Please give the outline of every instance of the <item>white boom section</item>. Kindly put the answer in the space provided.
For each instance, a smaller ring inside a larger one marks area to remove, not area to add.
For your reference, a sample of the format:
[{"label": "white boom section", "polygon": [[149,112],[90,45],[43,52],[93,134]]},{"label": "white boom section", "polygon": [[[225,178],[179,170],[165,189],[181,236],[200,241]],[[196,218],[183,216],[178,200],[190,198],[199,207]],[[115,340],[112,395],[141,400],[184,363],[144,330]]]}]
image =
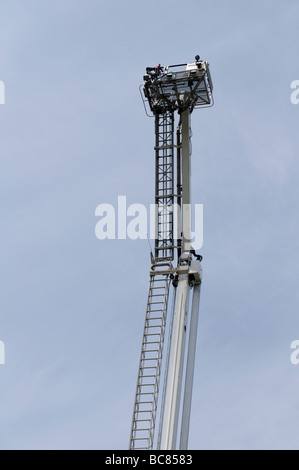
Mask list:
[{"label": "white boom section", "polygon": [[182,131],[182,225],[183,244],[182,245],[182,255],[179,262],[178,271],[179,278],[173,332],[168,381],[165,404],[164,428],[162,438],[162,450],[176,449],[177,434],[179,417],[181,390],[181,386],[183,378],[183,372],[186,334],[188,314],[190,286],[189,285],[189,259],[191,231],[190,180],[190,160],[191,156],[190,135],[190,111],[187,109],[181,113]]},{"label": "white boom section", "polygon": [[185,272],[179,275],[179,280],[177,290],[177,295],[175,315],[171,351],[167,390],[166,395],[164,425],[161,448],[164,450],[176,449],[176,443],[179,415],[181,388],[183,373],[184,353],[185,349],[186,327],[189,302],[189,292],[190,290],[188,276],[188,261]]},{"label": "white boom section", "polygon": [[[197,334],[198,319],[200,292],[200,286],[202,278],[202,274],[201,265],[199,260],[192,260],[190,256],[186,253],[181,256],[178,268],[179,278],[177,290],[177,295],[171,351],[168,382],[165,403],[165,411],[161,450],[174,450],[178,448],[178,444],[180,450],[186,450],[188,445],[189,426],[190,418],[193,380]],[[177,443],[178,431],[178,426],[180,418],[180,404],[182,392],[181,387],[183,379],[185,373],[185,385],[183,393],[182,417],[180,425],[181,429],[180,434],[180,444]],[[189,300],[191,287],[193,292],[191,316],[189,321]],[[184,369],[184,360],[185,350],[187,350],[187,361]],[[186,337],[189,333],[188,343],[186,349]]]},{"label": "white boom section", "polygon": [[[191,408],[192,394],[194,371],[195,358],[199,311],[200,289],[202,284],[195,284],[193,290],[193,295],[191,313],[190,325],[189,342],[186,369],[185,385],[183,406],[181,427],[180,444],[179,448],[185,451],[188,447],[188,442],[190,418]],[[199,265],[200,275],[201,279],[201,271],[200,262],[196,261]]]}]

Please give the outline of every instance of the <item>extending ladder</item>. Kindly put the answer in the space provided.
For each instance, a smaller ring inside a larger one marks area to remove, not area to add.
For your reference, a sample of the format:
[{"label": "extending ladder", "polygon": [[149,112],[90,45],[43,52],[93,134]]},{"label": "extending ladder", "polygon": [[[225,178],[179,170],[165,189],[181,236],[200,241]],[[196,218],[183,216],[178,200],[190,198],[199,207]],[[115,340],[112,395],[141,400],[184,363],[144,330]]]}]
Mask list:
[{"label": "extending ladder", "polygon": [[131,431],[130,442],[129,449],[152,449],[154,441],[154,433],[156,421],[160,380],[162,363],[162,357],[166,326],[167,308],[168,304],[170,280],[169,273],[172,269],[171,262],[155,264],[151,266],[149,288],[146,313],[139,367]]},{"label": "extending ladder", "polygon": [[155,258],[150,271],[150,278],[145,321],[137,382],[130,439],[129,449],[152,449],[153,447],[158,404],[158,400],[162,363],[162,355],[165,336],[170,280],[170,275],[172,271],[172,261],[174,257],[173,213],[174,191],[174,111],[166,111],[155,115],[155,129],[156,139],[155,152],[156,158],[155,201],[157,211],[156,218]]}]

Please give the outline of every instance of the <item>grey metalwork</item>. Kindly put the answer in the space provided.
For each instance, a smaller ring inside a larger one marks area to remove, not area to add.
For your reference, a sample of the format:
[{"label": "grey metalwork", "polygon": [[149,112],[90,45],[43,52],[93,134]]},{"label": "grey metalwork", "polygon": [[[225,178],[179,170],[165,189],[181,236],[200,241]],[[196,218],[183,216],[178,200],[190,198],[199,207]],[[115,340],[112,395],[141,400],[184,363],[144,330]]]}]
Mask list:
[{"label": "grey metalwork", "polygon": [[[200,288],[202,277],[200,261],[202,256],[197,255],[190,244],[191,219],[190,206],[190,115],[194,108],[213,106],[213,86],[209,70],[209,64],[196,56],[194,63],[152,67],[147,67],[142,88],[143,100],[147,114],[155,116],[155,188],[156,222],[155,251],[150,271],[150,280],[136,390],[130,439],[130,449],[153,449],[155,429],[159,406],[160,416],[160,424],[157,445],[165,449],[175,449],[177,444],[181,391],[184,376],[185,382],[181,426],[180,449],[187,448],[190,415]],[[162,369],[163,349],[166,337],[168,298],[171,285],[171,279],[177,293],[168,333],[168,349],[164,375],[163,397],[159,402],[159,392]],[[180,118],[176,132],[177,136],[176,145],[174,141],[174,111],[179,112]],[[191,320],[189,320],[189,296],[193,289]],[[183,370],[184,362],[185,344],[187,344],[187,371]],[[177,203],[177,223],[174,227],[174,203]],[[175,253],[177,257],[177,267],[173,268]],[[181,210],[181,206],[189,206],[187,211]]]},{"label": "grey metalwork", "polygon": [[[202,106],[211,106],[213,102],[212,94],[213,86],[208,63],[204,61],[199,60],[190,64],[182,64],[165,67],[148,67],[144,80],[143,88],[145,97],[153,114],[167,110],[175,111],[176,110],[182,111],[188,108],[191,112],[194,108]],[[185,67],[185,70],[173,71],[169,70],[178,67]]]},{"label": "grey metalwork", "polygon": [[155,144],[156,160],[155,194],[156,214],[156,229],[157,237],[155,243],[155,257],[157,262],[168,260],[173,260],[174,256],[173,212],[172,210],[174,201],[174,115],[172,111],[166,111],[161,114],[156,114],[155,119],[155,124],[156,146]]},{"label": "grey metalwork", "polygon": [[186,370],[184,398],[182,412],[182,417],[180,439],[180,444],[179,448],[183,450],[187,449],[189,432],[190,416],[194,371],[196,344],[196,340],[198,324],[198,318],[199,306],[201,283],[198,283],[193,286],[193,296],[192,303],[190,324],[189,343]]},{"label": "grey metalwork", "polygon": [[170,262],[151,265],[149,289],[145,321],[139,367],[132,423],[130,442],[130,449],[152,449],[153,447],[157,410],[162,361],[163,348],[165,336],[166,321],[170,282],[169,273],[173,269]]}]

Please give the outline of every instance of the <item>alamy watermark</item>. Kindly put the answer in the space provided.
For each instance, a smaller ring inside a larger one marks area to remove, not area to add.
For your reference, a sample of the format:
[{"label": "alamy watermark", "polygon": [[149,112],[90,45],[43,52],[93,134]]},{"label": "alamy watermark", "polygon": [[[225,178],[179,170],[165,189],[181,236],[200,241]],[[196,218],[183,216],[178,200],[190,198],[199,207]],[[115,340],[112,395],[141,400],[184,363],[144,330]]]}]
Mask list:
[{"label": "alamy watermark", "polygon": [[299,340],[293,340],[290,346],[294,351],[291,353],[290,360],[293,365],[298,365],[299,363]]},{"label": "alamy watermark", "polygon": [[[157,206],[156,204],[150,204],[149,209],[142,204],[136,203],[127,206],[126,196],[118,196],[117,208],[111,204],[105,203],[100,204],[96,207],[95,216],[100,218],[95,227],[95,235],[99,240],[110,239],[128,239],[132,240],[141,239],[149,239],[154,240],[158,238],[158,226],[159,228],[159,237],[166,240],[172,230],[174,239],[181,239],[181,219],[183,222],[184,229],[183,231],[184,239],[193,249],[198,250],[202,248],[203,242],[203,204],[184,204],[182,208],[178,204]],[[194,230],[191,230],[191,217],[192,215]]]},{"label": "alamy watermark", "polygon": [[4,365],[5,363],[5,346],[3,342],[4,341],[0,341],[0,365]]},{"label": "alamy watermark", "polygon": [[5,86],[4,82],[0,80],[0,104],[5,104]]},{"label": "alamy watermark", "polygon": [[290,97],[291,103],[295,105],[299,104],[299,80],[295,80],[291,82],[290,88],[294,90],[291,94]]}]

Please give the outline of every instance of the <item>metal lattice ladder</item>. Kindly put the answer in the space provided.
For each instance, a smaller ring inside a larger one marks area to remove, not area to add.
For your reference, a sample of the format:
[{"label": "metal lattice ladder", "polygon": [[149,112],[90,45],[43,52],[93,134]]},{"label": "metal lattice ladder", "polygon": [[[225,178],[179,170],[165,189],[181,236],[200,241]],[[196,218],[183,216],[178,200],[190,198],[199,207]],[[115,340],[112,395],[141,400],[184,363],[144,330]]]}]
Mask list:
[{"label": "metal lattice ladder", "polygon": [[174,115],[172,111],[166,111],[163,113],[155,115],[155,127],[156,143],[155,147],[156,157],[155,198],[155,202],[157,210],[157,236],[155,244],[155,259],[160,261],[173,260],[174,255],[173,218],[174,186]]},{"label": "metal lattice ladder", "polygon": [[144,329],[139,368],[134,406],[129,449],[152,449],[154,441],[154,433],[156,421],[160,380],[162,363],[162,357],[166,326],[167,309],[169,294],[170,279],[169,274],[172,269],[171,262],[152,264],[150,274],[150,280]]},{"label": "metal lattice ladder", "polygon": [[129,449],[153,449],[154,435],[157,413],[163,349],[165,336],[170,280],[170,275],[173,271],[172,264],[174,257],[173,215],[174,189],[174,112],[166,111],[155,115],[155,127],[156,143],[155,147],[156,157],[156,172],[155,185],[156,223],[155,258],[150,271],[150,280],[144,329],[136,391],[133,414]]}]

